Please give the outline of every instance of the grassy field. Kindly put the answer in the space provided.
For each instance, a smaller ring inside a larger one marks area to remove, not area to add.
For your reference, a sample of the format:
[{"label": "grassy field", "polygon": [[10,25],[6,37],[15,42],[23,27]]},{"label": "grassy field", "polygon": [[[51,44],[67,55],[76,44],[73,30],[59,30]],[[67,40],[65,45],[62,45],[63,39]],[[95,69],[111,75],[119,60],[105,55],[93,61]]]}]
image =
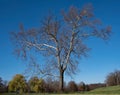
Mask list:
[{"label": "grassy field", "polygon": [[90,94],[115,94],[113,95],[118,94],[120,95],[120,86],[111,86],[107,87],[104,87],[93,90],[87,93]]},{"label": "grassy field", "polygon": [[120,95],[120,94],[78,94],[80,93],[76,94],[13,94],[7,93],[5,94],[0,94],[1,95]]},{"label": "grassy field", "polygon": [[120,95],[120,94],[84,94],[86,93],[82,94],[77,93],[73,94],[40,94],[42,93],[36,94],[18,94],[6,93],[2,94],[4,93],[0,93],[0,95]]},{"label": "grassy field", "polygon": [[1,95],[120,95],[120,94],[84,94],[86,93],[82,94],[77,93],[73,94],[39,94],[41,93],[37,94],[18,94],[6,93],[7,94],[3,93],[5,94],[1,93],[0,94]]}]

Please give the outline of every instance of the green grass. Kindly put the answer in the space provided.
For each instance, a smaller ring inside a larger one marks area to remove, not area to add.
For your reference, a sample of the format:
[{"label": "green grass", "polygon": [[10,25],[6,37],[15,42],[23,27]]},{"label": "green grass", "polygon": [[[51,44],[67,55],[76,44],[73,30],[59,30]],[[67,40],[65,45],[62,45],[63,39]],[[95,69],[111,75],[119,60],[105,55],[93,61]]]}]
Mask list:
[{"label": "green grass", "polygon": [[0,93],[0,95],[120,95],[120,94],[14,94],[8,93],[4,94]]},{"label": "green grass", "polygon": [[104,87],[93,90],[87,93],[90,94],[119,94],[120,95],[120,86],[110,86],[108,87]]},{"label": "green grass", "polygon": [[0,95],[120,95],[120,94],[92,94],[88,93],[90,94],[84,94],[86,93],[82,94],[78,93],[72,94],[39,94],[41,93],[37,94],[18,94],[6,93],[7,94],[3,93],[5,94],[1,93],[3,94],[0,93]]}]

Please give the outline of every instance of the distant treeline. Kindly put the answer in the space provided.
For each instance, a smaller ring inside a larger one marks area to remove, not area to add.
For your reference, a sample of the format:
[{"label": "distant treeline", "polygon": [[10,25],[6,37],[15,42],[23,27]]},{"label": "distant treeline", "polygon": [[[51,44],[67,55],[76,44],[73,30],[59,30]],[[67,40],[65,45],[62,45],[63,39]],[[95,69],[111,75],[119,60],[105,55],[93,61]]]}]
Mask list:
[{"label": "distant treeline", "polygon": [[[7,81],[2,80],[2,78],[0,78],[0,93],[8,92],[21,93],[45,93],[43,92],[52,93],[56,93],[60,92],[59,87],[59,80],[55,79],[51,77],[49,77],[45,79],[40,78],[36,77],[37,76],[31,78],[28,80],[26,80],[24,76],[20,74],[16,74],[11,81],[7,82]],[[92,90],[98,88],[108,86],[120,85],[120,71],[114,71],[116,72],[109,73],[107,77],[106,78],[105,83],[101,83],[85,84],[84,82],[76,83],[75,81],[71,81],[67,83],[64,83],[64,92],[68,93],[71,92],[83,92]]]}]

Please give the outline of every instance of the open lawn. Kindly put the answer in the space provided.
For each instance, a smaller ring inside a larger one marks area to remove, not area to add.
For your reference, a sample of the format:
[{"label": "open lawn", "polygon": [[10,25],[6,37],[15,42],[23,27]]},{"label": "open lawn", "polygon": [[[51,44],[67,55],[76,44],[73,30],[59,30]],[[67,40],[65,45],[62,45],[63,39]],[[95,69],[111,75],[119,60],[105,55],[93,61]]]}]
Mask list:
[{"label": "open lawn", "polygon": [[37,94],[13,94],[9,93],[3,94],[4,93],[1,94],[0,92],[0,95],[120,95],[120,94],[78,94],[80,93],[72,94],[39,94],[41,93]]},{"label": "open lawn", "polygon": [[119,94],[120,95],[120,86],[118,86],[120,85],[116,86],[102,87],[97,89],[87,92],[87,94],[115,94],[113,95]]}]

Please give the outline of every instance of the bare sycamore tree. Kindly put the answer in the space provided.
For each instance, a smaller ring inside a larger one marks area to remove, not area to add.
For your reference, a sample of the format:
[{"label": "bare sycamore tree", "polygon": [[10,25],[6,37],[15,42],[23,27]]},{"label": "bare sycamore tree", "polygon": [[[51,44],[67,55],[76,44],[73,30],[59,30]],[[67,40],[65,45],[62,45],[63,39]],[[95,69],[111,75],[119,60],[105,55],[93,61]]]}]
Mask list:
[{"label": "bare sycamore tree", "polygon": [[64,77],[64,73],[66,72],[69,74],[74,74],[77,68],[78,62],[80,57],[85,56],[86,56],[89,49],[86,45],[85,43],[86,39],[90,38],[91,37],[97,37],[106,40],[108,39],[111,31],[111,29],[109,26],[104,28],[102,26],[101,22],[94,17],[93,13],[93,9],[91,5],[87,5],[80,9],[79,9],[75,7],[70,7],[68,12],[64,11],[62,11],[62,15],[61,17],[51,16],[51,15],[46,17],[42,22],[39,29],[31,29],[26,31],[22,25],[20,27],[20,31],[18,32],[13,32],[12,35],[13,40],[15,43],[15,50],[19,56],[30,58],[31,55],[35,55],[36,54],[38,58],[38,54],[43,55],[49,60],[49,63],[46,65],[42,66],[43,67],[45,66],[45,69],[39,69],[42,74],[46,74],[50,75],[59,74],[60,90],[63,91]]}]

